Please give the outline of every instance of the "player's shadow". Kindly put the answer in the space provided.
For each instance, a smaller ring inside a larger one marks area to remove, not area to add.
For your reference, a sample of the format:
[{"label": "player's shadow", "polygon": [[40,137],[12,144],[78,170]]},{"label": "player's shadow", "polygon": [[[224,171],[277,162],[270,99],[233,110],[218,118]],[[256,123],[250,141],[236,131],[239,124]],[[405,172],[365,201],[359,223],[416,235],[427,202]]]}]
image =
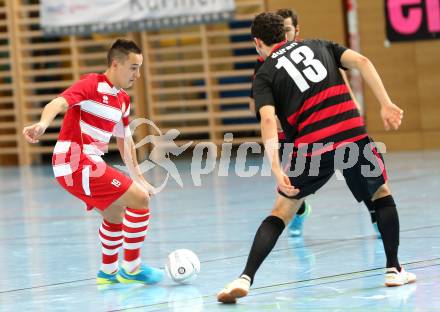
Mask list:
[{"label": "player's shadow", "polygon": [[288,237],[288,245],[291,252],[294,257],[297,261],[301,268],[301,279],[306,279],[310,278],[313,268],[316,262],[316,257],[312,250],[308,247],[305,241],[303,235],[298,237]]},{"label": "player's shadow", "polygon": [[168,288],[169,292],[168,299],[168,307],[171,311],[186,312],[195,312],[204,311],[203,306],[204,304],[202,296],[198,289],[196,287],[189,285],[182,284],[180,285],[173,285]]},{"label": "player's shadow", "polygon": [[105,301],[111,303],[113,307],[118,307],[122,308],[131,307],[148,307],[166,304],[170,311],[189,312],[196,312],[203,311],[203,299],[201,294],[196,287],[186,284],[175,284],[163,286],[153,285],[155,286],[138,284],[111,284],[107,285],[99,285],[98,289],[103,296],[107,298]]},{"label": "player's shadow", "polygon": [[150,306],[167,302],[168,295],[168,291],[166,287],[155,285],[146,285],[135,283],[133,284],[120,284],[102,285],[98,286],[100,293],[111,301],[112,301],[115,306],[122,308],[137,306]]},{"label": "player's shadow", "polygon": [[417,284],[413,283],[413,284],[404,285],[399,287],[392,287],[385,288],[386,297],[388,302],[391,307],[396,308],[405,309],[403,308],[408,307],[409,302],[414,295],[415,295],[417,288]]}]

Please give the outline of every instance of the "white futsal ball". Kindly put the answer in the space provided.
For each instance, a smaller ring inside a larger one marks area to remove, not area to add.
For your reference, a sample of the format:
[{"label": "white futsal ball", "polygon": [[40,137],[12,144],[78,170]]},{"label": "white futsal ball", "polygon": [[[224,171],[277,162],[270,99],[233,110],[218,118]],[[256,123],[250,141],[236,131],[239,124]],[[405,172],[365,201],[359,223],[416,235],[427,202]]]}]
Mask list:
[{"label": "white futsal ball", "polygon": [[167,274],[174,282],[181,283],[186,283],[194,280],[197,275],[200,271],[200,262],[196,254],[190,250],[186,249],[179,249],[172,252],[168,255],[167,262],[165,267]]}]

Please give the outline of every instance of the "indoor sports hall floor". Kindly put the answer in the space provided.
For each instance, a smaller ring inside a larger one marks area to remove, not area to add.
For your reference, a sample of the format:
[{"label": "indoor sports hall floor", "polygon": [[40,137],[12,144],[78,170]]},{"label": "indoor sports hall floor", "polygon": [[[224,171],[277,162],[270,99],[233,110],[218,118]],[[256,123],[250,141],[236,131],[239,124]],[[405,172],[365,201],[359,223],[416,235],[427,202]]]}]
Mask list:
[{"label": "indoor sports hall floor", "polygon": [[[0,168],[0,262],[2,270],[0,277],[0,311],[274,311],[440,311],[440,151],[434,152],[412,152],[387,154],[386,158],[391,184],[399,208],[401,231],[400,259],[406,269],[417,274],[418,283],[395,288],[384,288],[383,283],[383,267],[385,260],[381,241],[375,238],[366,209],[356,203],[342,181],[335,178],[316,195],[309,198],[313,211],[305,226],[305,236],[301,239],[291,239],[284,233],[272,253],[261,267],[249,296],[239,301],[238,305],[221,305],[216,302],[215,293],[238,275],[244,266],[255,231],[272,206],[275,182],[269,177],[238,178],[231,168],[230,177],[218,177],[215,173],[202,177],[202,187],[195,187],[192,182],[187,159],[178,161],[185,188],[181,188],[175,183],[171,183],[153,200],[150,230],[143,251],[143,259],[151,265],[163,267],[167,254],[178,248],[192,249],[200,257],[202,268],[199,277],[191,285],[178,286],[168,280],[156,286],[133,286],[117,285],[99,289],[95,284],[95,275],[99,265],[100,251],[97,233],[99,218],[96,213],[86,213],[83,204],[61,189],[52,177],[51,167],[45,166],[26,168]],[[154,183],[160,182],[164,175],[159,170],[151,177]],[[250,161],[259,164],[259,158]]]}]

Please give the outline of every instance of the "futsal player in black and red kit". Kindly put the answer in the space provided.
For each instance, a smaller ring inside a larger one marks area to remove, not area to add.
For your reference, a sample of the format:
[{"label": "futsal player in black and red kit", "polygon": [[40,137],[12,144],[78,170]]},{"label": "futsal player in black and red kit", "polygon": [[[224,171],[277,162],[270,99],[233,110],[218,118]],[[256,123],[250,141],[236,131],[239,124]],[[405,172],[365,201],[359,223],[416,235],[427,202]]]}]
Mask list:
[{"label": "futsal player in black and red kit", "polygon": [[[298,15],[293,9],[280,9],[275,12],[284,18],[284,25],[287,41],[299,41],[299,37],[300,29],[298,21]],[[303,228],[304,222],[311,213],[311,206],[308,202],[304,201],[287,227],[289,236],[297,237],[303,235]],[[380,233],[377,227],[374,205],[370,199],[365,199],[364,203],[369,212],[373,227],[376,233],[376,237],[380,239]],[[284,145],[286,139],[278,119],[277,118],[278,136],[280,145],[279,154],[280,159],[283,159]],[[343,69],[339,70],[345,83],[346,84],[351,97],[357,108],[360,110],[360,105],[356,100],[348,82],[348,79]],[[265,61],[260,55],[254,65],[254,73],[252,77],[252,81],[254,79],[259,69]],[[253,97],[253,88],[251,88],[250,98],[250,107],[252,111],[255,111],[255,103]],[[290,151],[286,150],[286,154]]]},{"label": "futsal player in black and red kit", "polygon": [[[383,241],[386,257],[385,286],[399,286],[416,281],[416,276],[404,270],[400,265],[397,257],[399,241],[399,222],[396,206],[387,183],[387,178],[384,164],[380,154],[366,132],[364,122],[352,100],[339,72],[339,68],[357,68],[381,105],[381,116],[386,129],[397,129],[400,125],[404,112],[391,101],[373,65],[366,57],[332,42],[320,40],[305,40],[301,42],[286,42],[282,16],[271,13],[260,13],[253,21],[251,31],[258,53],[266,60],[258,72],[253,83],[253,91],[257,114],[261,124],[262,139],[272,164],[272,171],[277,183],[279,192],[271,213],[262,223],[257,231],[243,272],[240,277],[229,284],[217,294],[218,301],[225,303],[235,303],[236,299],[247,295],[257,270],[275,245],[280,235],[302,203],[307,195],[313,194],[327,182],[336,170],[341,171],[351,192],[358,201],[371,199],[376,211],[377,222]],[[277,115],[288,142],[293,142],[295,147],[288,175],[280,167],[276,119]],[[297,170],[301,165],[305,161],[304,170]]]}]

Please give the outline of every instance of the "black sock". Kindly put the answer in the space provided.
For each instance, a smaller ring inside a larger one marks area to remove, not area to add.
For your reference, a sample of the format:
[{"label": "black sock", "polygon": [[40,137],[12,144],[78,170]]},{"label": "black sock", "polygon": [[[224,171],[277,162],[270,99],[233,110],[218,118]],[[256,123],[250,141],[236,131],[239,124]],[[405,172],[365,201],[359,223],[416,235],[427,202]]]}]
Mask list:
[{"label": "black sock", "polygon": [[300,215],[304,214],[305,210],[305,201],[304,201],[298,210],[296,214],[296,215]]},{"label": "black sock", "polygon": [[275,216],[268,216],[262,223],[256,233],[248,258],[245,269],[242,274],[249,276],[251,280],[252,285],[254,278],[256,272],[264,260],[271,251],[275,245],[279,237],[283,231],[285,227],[283,220]]},{"label": "black sock", "polygon": [[375,207],[372,201],[368,199],[369,200],[364,200],[364,202],[367,207],[370,214],[371,221],[372,223],[376,223],[377,222],[376,215]]},{"label": "black sock", "polygon": [[399,238],[399,221],[395,203],[392,196],[390,195],[385,197],[377,199],[373,203],[375,207],[378,228],[381,234],[387,260],[386,267],[395,267],[399,271],[401,270],[397,255],[398,254]]}]

